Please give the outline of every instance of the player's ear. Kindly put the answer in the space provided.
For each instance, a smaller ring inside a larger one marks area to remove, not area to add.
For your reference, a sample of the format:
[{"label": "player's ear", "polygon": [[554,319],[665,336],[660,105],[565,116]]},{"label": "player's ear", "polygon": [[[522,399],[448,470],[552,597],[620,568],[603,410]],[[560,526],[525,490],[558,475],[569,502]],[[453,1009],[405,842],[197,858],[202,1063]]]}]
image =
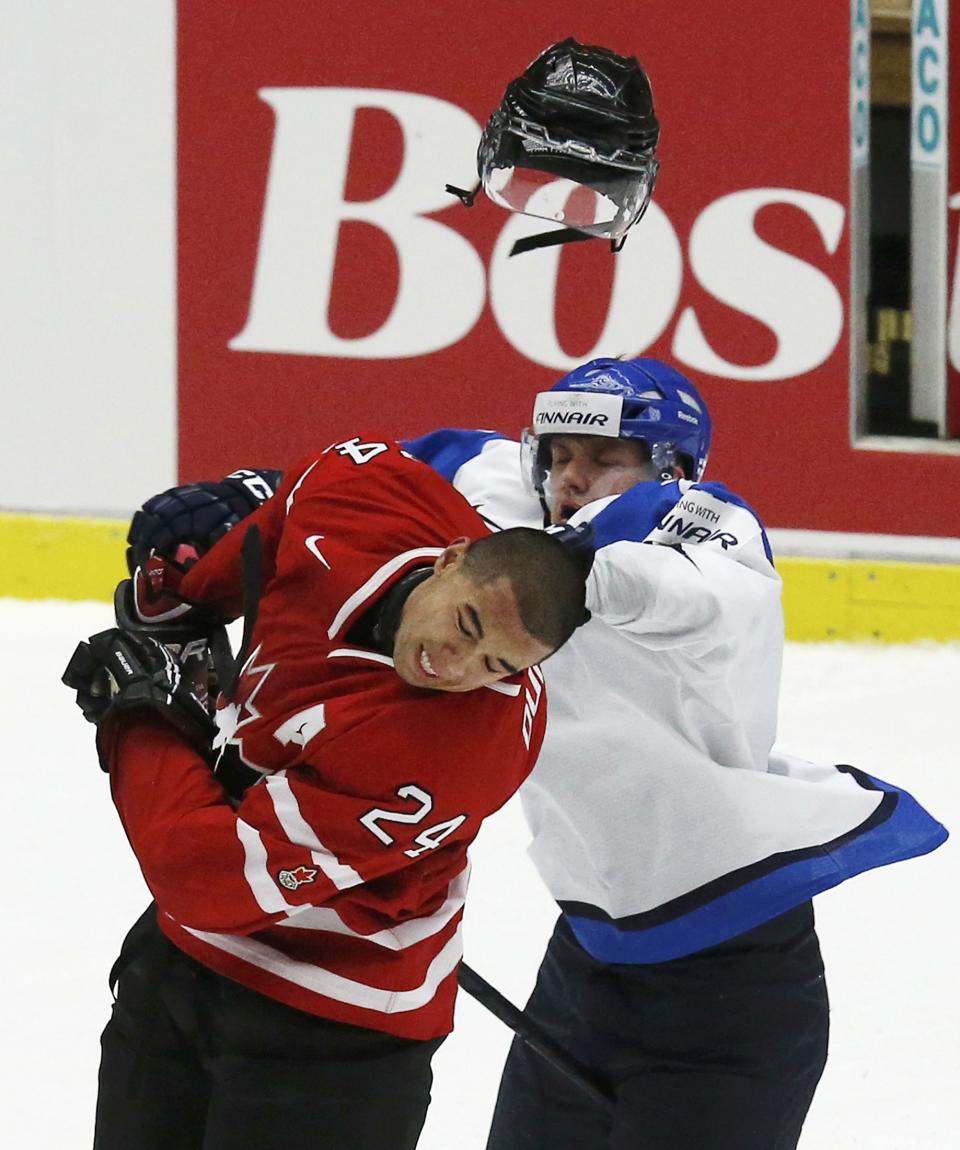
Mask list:
[{"label": "player's ear", "polygon": [[434,571],[438,576],[447,570],[456,570],[462,562],[470,545],[471,541],[468,537],[460,537],[448,545],[436,560],[434,566]]}]

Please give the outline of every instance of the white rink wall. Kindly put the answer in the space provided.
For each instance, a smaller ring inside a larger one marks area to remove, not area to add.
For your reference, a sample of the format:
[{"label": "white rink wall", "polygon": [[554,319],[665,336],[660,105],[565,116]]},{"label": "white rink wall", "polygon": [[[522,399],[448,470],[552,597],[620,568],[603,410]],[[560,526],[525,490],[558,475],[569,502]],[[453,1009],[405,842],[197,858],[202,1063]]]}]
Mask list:
[{"label": "white rink wall", "polygon": [[0,195],[0,344],[3,348],[0,433],[0,510],[125,514],[148,492],[162,489],[175,481],[175,3],[163,0],[0,0],[0,153],[4,158]]}]

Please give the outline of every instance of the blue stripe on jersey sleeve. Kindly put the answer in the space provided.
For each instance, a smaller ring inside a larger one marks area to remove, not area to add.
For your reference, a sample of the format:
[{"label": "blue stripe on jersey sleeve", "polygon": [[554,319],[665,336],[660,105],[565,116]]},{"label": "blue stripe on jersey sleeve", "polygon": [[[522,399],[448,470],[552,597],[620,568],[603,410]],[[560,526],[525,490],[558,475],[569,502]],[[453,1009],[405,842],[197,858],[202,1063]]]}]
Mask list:
[{"label": "blue stripe on jersey sleeve", "polygon": [[773,565],[773,556],[766,532],[758,515],[752,506],[721,483],[707,482],[698,484],[697,487],[707,491],[720,501],[730,503],[743,509],[750,513],[757,522],[760,528],[762,541],[767,560]]},{"label": "blue stripe on jersey sleeve", "polygon": [[[858,874],[888,864],[929,853],[946,841],[949,832],[916,802],[909,793],[850,768],[840,768],[852,774],[863,787],[887,792],[879,810],[854,831],[813,851],[791,852],[783,857],[783,865],[744,882],[674,918],[647,927],[626,925],[626,920],[615,920],[596,909],[596,917],[584,915],[582,903],[575,910],[562,908],[579,942],[595,959],[610,963],[652,964],[682,957],[721,943],[755,927]],[[742,875],[755,875],[758,867],[747,867]],[[648,915],[633,916],[632,922],[652,916]]]},{"label": "blue stripe on jersey sleeve", "polygon": [[402,441],[401,446],[417,459],[428,464],[451,482],[461,466],[479,454],[488,441],[508,438],[499,432],[444,428],[426,434],[415,439]]},{"label": "blue stripe on jersey sleeve", "polygon": [[677,482],[660,483],[656,481],[646,481],[635,484],[592,518],[594,533],[594,544],[597,549],[619,541],[643,542],[683,495]]},{"label": "blue stripe on jersey sleeve", "polygon": [[[620,541],[642,542],[661,522],[668,513],[684,495],[677,481],[662,483],[654,481],[641,481],[626,491],[593,518],[596,549]],[[705,491],[718,500],[745,509],[757,522],[767,560],[772,564],[772,552],[760,519],[749,504],[720,483],[705,482],[693,485],[686,494],[698,490]]]}]

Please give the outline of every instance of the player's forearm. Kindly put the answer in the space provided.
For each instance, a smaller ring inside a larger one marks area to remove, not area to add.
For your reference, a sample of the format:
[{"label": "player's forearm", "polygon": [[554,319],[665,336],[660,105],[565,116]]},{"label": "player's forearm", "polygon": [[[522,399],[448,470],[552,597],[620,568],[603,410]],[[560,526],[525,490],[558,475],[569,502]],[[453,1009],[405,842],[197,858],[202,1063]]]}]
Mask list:
[{"label": "player's forearm", "polygon": [[238,819],[206,762],[162,719],[140,711],[108,722],[100,733],[101,749],[109,762],[114,802],[145,879],[160,908],[182,924],[199,929],[244,934],[251,933],[276,921],[280,914],[263,909],[244,875],[245,851],[238,836]]}]

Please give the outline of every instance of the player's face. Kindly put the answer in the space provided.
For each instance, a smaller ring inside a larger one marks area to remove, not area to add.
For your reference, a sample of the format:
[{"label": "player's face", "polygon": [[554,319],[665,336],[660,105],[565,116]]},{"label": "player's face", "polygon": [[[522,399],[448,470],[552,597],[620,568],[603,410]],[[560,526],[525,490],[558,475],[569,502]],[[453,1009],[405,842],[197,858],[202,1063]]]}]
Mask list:
[{"label": "player's face", "polygon": [[396,635],[393,655],[396,672],[404,681],[416,687],[461,693],[498,681],[546,658],[552,651],[528,632],[521,622],[515,598],[507,577],[481,586],[461,569],[468,541],[461,540],[447,548],[435,566],[434,575],[414,589],[404,605]]},{"label": "player's face", "polygon": [[598,499],[624,492],[638,482],[654,478],[644,447],[634,440],[582,435],[555,435],[550,438],[549,507],[551,523],[564,523],[584,505]]}]

